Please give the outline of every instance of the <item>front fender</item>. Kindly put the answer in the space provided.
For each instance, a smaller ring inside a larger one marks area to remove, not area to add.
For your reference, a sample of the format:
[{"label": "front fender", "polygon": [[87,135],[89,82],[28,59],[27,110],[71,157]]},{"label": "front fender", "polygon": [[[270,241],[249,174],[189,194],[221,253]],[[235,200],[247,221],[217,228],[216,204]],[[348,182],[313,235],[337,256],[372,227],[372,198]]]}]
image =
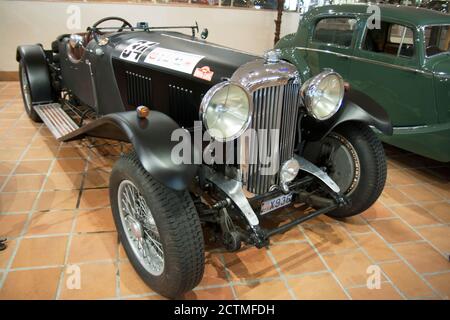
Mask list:
[{"label": "front fender", "polygon": [[380,105],[367,95],[359,91],[352,89],[345,93],[344,99],[340,111],[332,118],[326,121],[317,121],[309,117],[304,121],[303,126],[306,140],[318,141],[330,133],[334,128],[343,123],[353,121],[361,122],[374,127],[386,135],[393,135],[393,129],[387,113]]},{"label": "front fender", "polygon": [[[179,142],[170,140],[173,131],[180,128],[176,122],[166,115],[160,112],[152,110],[146,119],[138,118],[135,111],[122,112],[109,114],[88,124],[61,138],[63,142],[88,136],[111,139],[132,143],[136,153],[143,167],[147,171],[157,180],[171,189],[180,190],[186,189],[196,175],[197,167],[195,164],[180,164],[174,163],[171,156],[174,147]],[[192,146],[192,151],[198,155],[199,151]]]}]

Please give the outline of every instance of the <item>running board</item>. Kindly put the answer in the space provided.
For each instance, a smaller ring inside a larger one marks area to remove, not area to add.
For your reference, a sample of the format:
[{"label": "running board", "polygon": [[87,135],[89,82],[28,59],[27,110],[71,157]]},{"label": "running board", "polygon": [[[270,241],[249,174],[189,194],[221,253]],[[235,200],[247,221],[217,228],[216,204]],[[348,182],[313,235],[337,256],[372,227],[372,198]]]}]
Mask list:
[{"label": "running board", "polygon": [[60,140],[60,138],[80,128],[79,127],[62,108],[60,103],[53,103],[47,104],[37,105],[33,106],[36,112],[40,117],[45,124],[52,133],[56,139]]}]

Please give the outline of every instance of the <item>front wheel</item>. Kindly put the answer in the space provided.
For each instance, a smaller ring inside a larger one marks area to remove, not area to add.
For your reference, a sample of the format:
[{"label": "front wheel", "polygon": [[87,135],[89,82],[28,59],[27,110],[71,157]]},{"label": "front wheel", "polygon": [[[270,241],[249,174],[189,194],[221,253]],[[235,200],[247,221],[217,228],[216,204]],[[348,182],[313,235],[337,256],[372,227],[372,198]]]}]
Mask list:
[{"label": "front wheel", "polygon": [[204,247],[203,236],[199,218],[191,198],[187,191],[175,191],[164,186],[155,180],[151,176],[141,165],[135,153],[120,158],[113,168],[110,179],[110,200],[115,223],[122,244],[133,267],[148,286],[162,295],[171,298],[176,298],[195,287],[200,281],[203,275],[204,267]]},{"label": "front wheel", "polygon": [[342,193],[348,197],[351,202],[351,206],[347,207],[339,208],[327,214],[336,218],[341,218],[348,217],[359,214],[367,209],[378,199],[385,185],[387,171],[385,155],[383,147],[380,141],[375,134],[367,125],[361,123],[351,122],[339,126],[320,142],[309,143],[305,146],[304,155],[307,159],[319,166],[325,168],[330,177],[337,183],[340,188]]}]

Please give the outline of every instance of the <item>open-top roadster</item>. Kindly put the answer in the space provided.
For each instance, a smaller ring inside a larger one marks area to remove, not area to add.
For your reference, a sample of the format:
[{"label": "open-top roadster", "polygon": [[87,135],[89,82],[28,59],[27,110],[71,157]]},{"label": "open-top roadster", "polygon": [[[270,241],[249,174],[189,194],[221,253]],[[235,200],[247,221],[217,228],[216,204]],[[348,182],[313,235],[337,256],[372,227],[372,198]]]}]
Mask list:
[{"label": "open-top roadster", "polygon": [[[192,26],[192,36],[172,31],[174,27],[152,28],[145,23],[138,23],[136,27],[122,18],[110,17],[101,20],[88,29],[86,33],[59,36],[48,51],[40,45],[22,45],[16,50],[25,109],[32,120],[44,122],[58,140],[67,141],[87,136],[111,139],[131,143],[134,151],[121,157],[114,166],[110,179],[110,198],[112,211],[120,239],[133,266],[145,282],[156,291],[168,297],[177,297],[195,287],[202,278],[204,267],[204,245],[202,225],[212,226],[228,250],[238,250],[242,242],[260,248],[269,244],[269,238],[313,217],[324,214],[339,218],[355,215],[370,207],[379,196],[385,184],[386,166],[383,148],[370,126],[388,134],[392,131],[386,112],[364,94],[350,89],[338,73],[327,69],[311,79],[303,79],[304,73],[292,64],[280,60],[278,51],[270,51],[262,58],[210,43],[196,37],[197,26]],[[304,203],[315,209],[274,229],[264,229],[259,224],[264,215],[277,213],[278,209],[296,203]],[[121,27],[101,27],[102,22],[117,20]],[[201,38],[208,36],[205,29]]]}]

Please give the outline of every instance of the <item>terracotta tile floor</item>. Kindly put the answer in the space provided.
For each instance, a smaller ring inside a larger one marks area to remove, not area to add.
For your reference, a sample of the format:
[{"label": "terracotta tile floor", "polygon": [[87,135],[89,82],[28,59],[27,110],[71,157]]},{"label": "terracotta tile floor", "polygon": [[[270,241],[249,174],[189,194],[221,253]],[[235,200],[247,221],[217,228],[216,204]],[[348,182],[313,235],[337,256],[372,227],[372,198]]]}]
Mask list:
[{"label": "terracotta tile floor", "polygon": [[[197,289],[185,295],[187,299],[450,299],[450,165],[435,162],[386,145],[388,160],[388,182],[383,195],[375,205],[360,216],[340,221],[321,216],[274,238],[270,249],[249,248],[237,253],[226,253],[211,245],[206,254],[207,263],[203,280]],[[110,212],[107,186],[110,169],[120,151],[116,145],[89,148],[90,141],[79,141],[62,144],[53,139],[45,126],[31,122],[23,110],[18,82],[0,82],[0,234],[9,237],[7,250],[0,252],[0,299],[162,299],[138,278],[119,244]],[[368,269],[375,265],[381,272],[381,288],[371,290],[367,288]],[[70,289],[71,276],[76,268],[81,272],[81,289]],[[282,217],[276,216],[269,222],[274,225],[301,213],[287,211]]]}]

